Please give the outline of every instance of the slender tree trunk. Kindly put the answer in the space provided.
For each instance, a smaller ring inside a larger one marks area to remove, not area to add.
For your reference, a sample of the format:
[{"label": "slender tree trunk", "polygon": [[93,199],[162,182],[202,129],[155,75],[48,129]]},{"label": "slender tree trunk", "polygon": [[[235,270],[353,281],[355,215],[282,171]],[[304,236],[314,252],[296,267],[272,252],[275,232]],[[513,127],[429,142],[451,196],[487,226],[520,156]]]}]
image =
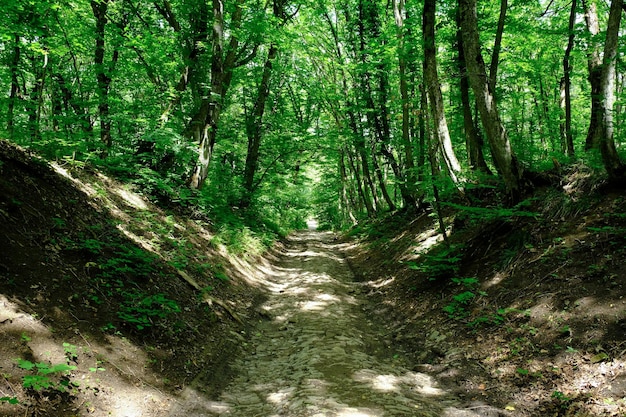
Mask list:
[{"label": "slender tree trunk", "polygon": [[404,30],[404,0],[393,0],[394,15],[397,29],[397,36],[399,44],[398,52],[399,85],[402,104],[402,142],[404,151],[407,186],[411,194],[415,194],[417,181],[415,173],[415,166],[411,136],[411,105],[407,75],[407,54]]},{"label": "slender tree trunk", "polygon": [[361,162],[364,180],[366,187],[364,193],[368,200],[370,193],[373,200],[372,208],[375,212],[379,205],[374,184],[369,166],[364,134],[361,127],[354,110],[354,106],[350,94],[346,93],[350,90],[345,72],[343,68],[344,63],[344,59],[340,42],[337,31],[329,15],[325,13],[325,17],[334,40],[336,53],[340,66],[339,72],[340,72],[342,86],[345,92],[345,112],[348,117],[348,124],[352,132],[353,142]]},{"label": "slender tree trunk", "polygon": [[237,56],[239,43],[236,33],[240,26],[243,14],[242,6],[245,0],[238,0],[232,15],[230,24],[232,33],[226,52],[224,45],[224,34],[225,28],[223,0],[212,0],[214,21],[212,27],[211,42],[212,48],[210,86],[209,90],[203,98],[200,106],[189,125],[187,135],[196,140],[199,145],[198,156],[190,180],[190,187],[196,189],[202,188],[208,176],[208,172],[217,136],[218,128],[225,97],[232,81],[232,71],[237,65]]},{"label": "slender tree trunk", "polygon": [[563,142],[563,149],[568,157],[573,158],[575,154],[572,127],[571,89],[571,80],[570,78],[572,69],[570,61],[570,57],[574,44],[575,37],[574,28],[576,18],[577,0],[572,0],[568,26],[568,41],[563,60],[562,96],[563,107],[564,111]]},{"label": "slender tree trunk", "polygon": [[[439,227],[443,237],[444,242],[447,246],[449,244],[442,209],[438,183],[441,173],[440,164],[438,160],[438,156],[440,153],[439,147],[440,145],[439,141],[433,139],[432,129],[430,127],[435,125],[429,123],[428,111],[424,113],[425,124],[425,128],[424,132],[425,136],[425,143],[427,147],[428,159],[430,167],[430,181],[433,193],[433,203]],[[425,109],[433,104],[428,102],[429,100],[425,92],[422,97],[423,102],[422,104]]]},{"label": "slender tree trunk", "polygon": [[246,157],[243,180],[244,192],[245,194],[241,203],[242,207],[248,206],[255,188],[254,177],[257,170],[262,134],[262,123],[267,99],[270,89],[270,81],[272,74],[274,60],[278,54],[278,46],[273,42],[269,49],[267,58],[264,67],[255,102],[246,121],[246,129],[248,140],[248,149]]},{"label": "slender tree trunk", "polygon": [[591,116],[585,144],[585,151],[597,147],[598,143],[594,143],[594,139],[598,137],[596,131],[601,123],[601,94],[602,60],[600,56],[600,45],[598,44],[597,37],[600,31],[595,1],[582,0],[582,4],[585,11],[585,21],[587,30],[591,38],[587,53],[588,65],[588,77],[591,88]]},{"label": "slender tree trunk", "polygon": [[435,0],[424,0],[423,19],[424,61],[424,77],[428,92],[434,132],[437,140],[449,175],[455,185],[460,189],[460,181],[458,176],[461,172],[461,167],[453,149],[444,110],[443,98],[437,72],[435,41]]},{"label": "slender tree trunk", "polygon": [[420,97],[420,108],[418,124],[419,138],[419,151],[418,162],[419,172],[418,181],[423,182],[424,180],[426,161],[427,148],[428,144],[427,137],[427,123],[428,119],[427,115],[428,109],[428,102],[426,89],[423,83],[419,85]]},{"label": "slender tree trunk", "polygon": [[379,40],[380,24],[375,2],[368,0],[360,0],[358,5],[359,9],[358,30],[360,44],[359,49],[360,60],[363,67],[360,76],[361,87],[366,109],[366,116],[377,142],[380,146],[380,152],[390,165],[398,182],[404,205],[408,209],[416,206],[415,197],[410,193],[405,176],[392,151],[389,142],[391,137],[387,105],[389,90],[387,75],[388,70],[383,62],[377,64],[375,76],[378,82],[376,93],[377,100],[375,102],[372,90],[370,73],[367,69],[367,65],[374,65],[369,63],[366,48],[369,38]]},{"label": "slender tree trunk", "polygon": [[[111,80],[104,65],[105,51],[105,29],[108,21],[107,12],[110,0],[91,0],[91,6],[96,23],[95,34],[96,43],[94,53],[94,60],[97,82],[97,92],[99,100],[98,105],[98,110],[100,122],[100,140],[107,150],[112,146],[110,113],[108,96]],[[105,150],[104,155],[108,152]]]},{"label": "slender tree trunk", "polygon": [[616,64],[619,36],[619,31],[622,15],[623,0],[612,0],[605,42],[600,83],[600,92],[599,109],[597,117],[599,125],[594,133],[593,143],[597,143],[600,149],[604,165],[610,180],[615,181],[623,179],[626,172],[626,167],[621,161],[617,152],[614,140],[613,111],[615,99],[615,92]]},{"label": "slender tree trunk", "polygon": [[463,42],[470,83],[477,101],[484,130],[489,141],[491,152],[495,166],[504,181],[507,190],[514,201],[519,197],[520,189],[521,170],[516,157],[511,148],[507,133],[499,115],[493,93],[490,89],[489,82],[486,74],[484,61],[482,57],[479,42],[477,13],[476,8],[476,0],[459,0],[459,4],[461,16],[461,26],[463,34]]},{"label": "slender tree trunk", "polygon": [[380,189],[384,199],[387,204],[390,211],[395,211],[397,208],[390,195],[389,195],[383,171],[378,161],[375,151],[373,149],[372,155],[373,165],[378,181]]},{"label": "slender tree trunk", "polygon": [[[199,7],[198,11],[191,18],[191,39],[184,43],[182,56],[182,60],[184,64],[178,81],[175,88],[176,93],[171,99],[160,116],[161,125],[164,125],[168,120],[170,114],[174,108],[180,104],[182,94],[195,77],[200,59],[204,53],[205,49],[204,45],[206,42],[208,34],[208,8],[205,1],[198,3]],[[182,27],[175,14],[169,0],[163,0],[162,3],[155,1],[153,3],[156,9],[176,33],[181,33]]]},{"label": "slender tree trunk", "polygon": [[495,97],[497,77],[497,73],[499,62],[499,57],[504,29],[505,22],[506,18],[506,13],[508,6],[508,0],[501,0],[499,17],[494,45],[494,48],[492,54],[492,58],[490,63],[489,80],[490,88]]},{"label": "slender tree trunk", "polygon": [[18,98],[20,88],[18,78],[19,73],[18,68],[21,55],[20,42],[20,38],[19,34],[14,34],[14,40],[13,53],[10,70],[11,72],[11,86],[8,106],[7,123],[7,128],[9,136],[9,139],[14,140],[14,111],[16,102]]},{"label": "slender tree trunk", "polygon": [[466,145],[471,169],[491,175],[491,171],[488,167],[484,158],[483,149],[484,144],[482,136],[477,128],[472,115],[469,86],[465,56],[462,39],[462,34],[460,26],[460,17],[459,10],[457,7],[457,41],[458,49],[459,83],[460,92],[463,115],[464,129],[466,141]]},{"label": "slender tree trunk", "polygon": [[355,181],[357,185],[357,190],[362,202],[366,209],[368,217],[374,217],[375,211],[370,198],[367,194],[366,187],[364,187],[359,170],[355,163],[355,159],[349,149],[347,152],[350,165]]},{"label": "slender tree trunk", "polygon": [[351,186],[351,182],[348,179],[345,162],[345,151],[341,149],[340,153],[339,164],[339,168],[341,176],[341,195],[344,208],[344,217],[347,217],[353,225],[357,223],[357,219],[354,215],[353,211],[356,206],[353,190]]}]

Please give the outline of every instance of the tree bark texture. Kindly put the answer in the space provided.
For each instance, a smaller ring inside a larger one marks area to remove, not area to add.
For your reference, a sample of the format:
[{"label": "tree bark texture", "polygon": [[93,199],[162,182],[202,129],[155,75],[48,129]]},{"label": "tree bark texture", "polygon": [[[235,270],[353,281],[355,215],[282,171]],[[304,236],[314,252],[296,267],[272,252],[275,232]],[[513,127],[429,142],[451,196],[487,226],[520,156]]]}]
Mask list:
[{"label": "tree bark texture", "polygon": [[495,91],[497,80],[497,73],[499,62],[499,56],[501,48],[503,34],[506,17],[506,13],[508,6],[508,0],[501,0],[499,17],[497,26],[496,37],[494,43],[494,48],[492,54],[492,58],[490,64],[489,78],[490,88],[493,94],[495,95]]},{"label": "tree bark texture", "polygon": [[211,37],[211,46],[212,50],[210,76],[210,84],[209,91],[203,97],[198,110],[192,119],[187,130],[187,135],[194,139],[199,145],[198,156],[190,180],[190,187],[194,189],[201,189],[206,181],[216,139],[224,101],[232,80],[232,72],[235,67],[239,43],[236,33],[240,26],[243,13],[242,8],[244,1],[238,0],[232,15],[230,24],[232,33],[227,48],[224,44],[225,38],[224,4],[222,0],[213,0],[213,23]]},{"label": "tree bark texture", "polygon": [[10,70],[11,72],[11,84],[7,116],[7,128],[9,136],[9,139],[13,140],[14,136],[14,111],[16,102],[18,98],[20,88],[18,78],[19,75],[18,68],[21,57],[20,38],[19,34],[14,34],[14,40],[13,53]]},{"label": "tree bark texture", "polygon": [[[405,176],[390,146],[391,131],[389,121],[389,111],[387,105],[389,90],[389,85],[387,75],[388,69],[383,61],[375,65],[369,63],[366,48],[369,39],[379,40],[380,30],[380,21],[376,3],[370,0],[359,0],[359,13],[358,26],[360,62],[362,66],[360,76],[362,95],[366,108],[366,116],[380,149],[380,153],[390,165],[397,181],[405,208],[415,207],[416,203],[415,197],[410,193]],[[375,101],[371,77],[378,82]],[[371,76],[369,66],[374,68],[374,77]]]},{"label": "tree bark texture", "polygon": [[492,174],[484,158],[483,148],[484,144],[483,138],[474,121],[470,96],[470,90],[465,57],[465,53],[463,48],[462,33],[460,27],[460,17],[458,7],[457,9],[457,37],[458,57],[459,79],[459,86],[461,102],[463,113],[463,123],[466,142],[466,146],[470,164],[470,169],[490,175]]},{"label": "tree bark texture", "polygon": [[254,182],[254,177],[257,170],[262,134],[262,128],[263,116],[265,112],[266,103],[270,90],[270,83],[273,67],[273,62],[278,54],[278,47],[274,42],[270,46],[264,66],[261,80],[253,107],[246,119],[246,130],[248,141],[248,146],[244,170],[243,182],[245,195],[242,200],[242,207],[249,205],[252,195],[256,186]]},{"label": "tree bark texture", "polygon": [[489,143],[495,167],[503,179],[506,188],[514,201],[519,197],[521,172],[517,159],[512,150],[507,133],[498,113],[494,96],[490,88],[479,44],[478,25],[476,6],[476,0],[459,0],[463,46],[466,56],[466,60],[470,84],[475,95],[483,127]]},{"label": "tree bark texture", "polygon": [[91,0],[91,6],[96,23],[95,34],[96,42],[94,52],[94,60],[97,82],[98,104],[98,111],[100,122],[100,141],[107,149],[112,146],[111,125],[109,103],[109,92],[111,81],[112,81],[104,64],[105,60],[105,29],[108,22],[107,13],[110,0]]},{"label": "tree bark texture", "polygon": [[428,92],[429,102],[432,116],[433,128],[440,149],[449,175],[455,185],[459,187],[459,180],[458,176],[461,171],[461,166],[454,152],[445,115],[443,97],[437,71],[435,40],[435,12],[436,0],[424,0],[423,19],[424,61],[424,77]]},{"label": "tree bark texture", "polygon": [[600,54],[600,46],[597,39],[600,32],[596,3],[592,0],[581,0],[585,13],[584,17],[587,30],[590,37],[590,43],[587,50],[588,72],[588,77],[591,89],[591,116],[585,143],[585,151],[597,147],[598,144],[593,142],[597,138],[596,131],[601,123],[600,106],[601,108],[601,94],[602,60]]},{"label": "tree bark texture", "polygon": [[406,175],[407,185],[411,194],[415,194],[417,181],[416,176],[411,133],[411,101],[409,95],[409,86],[407,74],[407,52],[404,28],[404,0],[394,0],[393,5],[397,37],[399,45],[398,50],[398,58],[399,86],[402,103],[402,142],[404,150],[404,163],[406,170]]},{"label": "tree bark texture", "polygon": [[596,117],[599,124],[595,132],[592,142],[598,144],[601,152],[604,165],[610,179],[614,181],[623,178],[626,170],[624,165],[620,159],[616,149],[614,138],[613,113],[615,98],[616,63],[619,37],[619,31],[622,15],[623,0],[612,0],[606,35],[602,65],[601,69],[599,111]]}]

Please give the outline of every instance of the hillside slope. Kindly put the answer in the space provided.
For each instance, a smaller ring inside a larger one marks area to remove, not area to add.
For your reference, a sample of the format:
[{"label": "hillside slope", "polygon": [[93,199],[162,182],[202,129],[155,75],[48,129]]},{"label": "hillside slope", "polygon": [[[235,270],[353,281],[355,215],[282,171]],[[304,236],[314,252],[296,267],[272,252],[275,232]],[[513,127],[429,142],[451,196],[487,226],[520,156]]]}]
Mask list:
[{"label": "hillside slope", "polygon": [[183,215],[163,211],[149,203],[138,192],[99,173],[75,164],[49,164],[8,143],[0,141],[0,341],[0,416],[40,415],[45,416],[125,416],[137,409],[144,415],[165,415],[172,404],[200,386],[207,396],[216,391],[228,380],[230,360],[242,346],[248,324],[255,315],[254,307],[263,294],[254,287],[254,278],[266,260],[231,256],[215,241],[208,220],[193,214]]},{"label": "hillside slope", "polygon": [[373,303],[370,316],[387,318],[378,324],[386,329],[388,346],[405,350],[416,362],[416,369],[432,373],[451,389],[480,409],[486,404],[499,406],[505,416],[626,416],[626,214],[624,193],[609,189],[585,167],[574,167],[552,186],[540,190],[522,206],[515,210],[457,207],[449,211],[449,246],[443,243],[434,219],[428,212],[416,217],[403,214],[352,231],[352,235],[360,236],[362,244],[354,246],[351,262],[361,280],[368,282]]}]

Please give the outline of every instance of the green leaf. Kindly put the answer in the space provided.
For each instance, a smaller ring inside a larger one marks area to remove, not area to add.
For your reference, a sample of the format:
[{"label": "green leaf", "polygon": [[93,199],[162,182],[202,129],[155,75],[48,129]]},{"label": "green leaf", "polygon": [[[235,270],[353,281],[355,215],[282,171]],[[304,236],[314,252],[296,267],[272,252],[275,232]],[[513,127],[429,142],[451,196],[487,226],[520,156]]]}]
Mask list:
[{"label": "green leaf", "polygon": [[32,370],[34,367],[35,369],[35,364],[31,362],[26,360],[18,359],[18,366],[23,369],[28,370]]},{"label": "green leaf", "polygon": [[15,397],[0,397],[0,402],[7,402],[12,405],[19,404],[19,400]]}]

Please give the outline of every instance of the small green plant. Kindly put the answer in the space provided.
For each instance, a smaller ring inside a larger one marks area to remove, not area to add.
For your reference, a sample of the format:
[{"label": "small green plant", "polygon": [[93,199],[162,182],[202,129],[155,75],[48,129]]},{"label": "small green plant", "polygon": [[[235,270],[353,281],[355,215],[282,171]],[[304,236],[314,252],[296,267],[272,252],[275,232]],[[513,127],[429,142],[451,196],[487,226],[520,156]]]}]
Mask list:
[{"label": "small green plant", "polygon": [[463,278],[452,278],[452,281],[458,285],[462,286],[466,291],[460,293],[454,296],[452,302],[444,307],[443,309],[451,319],[462,319],[468,316],[470,312],[466,309],[473,299],[479,296],[485,296],[486,293],[477,289],[479,285],[478,279],[474,277],[465,277]]},{"label": "small green plant", "polygon": [[424,260],[418,263],[412,261],[407,262],[408,268],[425,273],[430,281],[434,281],[444,277],[455,275],[459,270],[462,257],[462,250],[465,245],[459,244],[447,246],[443,245],[437,247],[424,255]]},{"label": "small green plant", "polygon": [[571,402],[572,399],[563,393],[563,392],[556,390],[552,393],[551,397],[560,403],[560,407],[562,408],[566,408],[568,407],[568,403]]},{"label": "small green plant", "polygon": [[467,317],[469,313],[466,308],[469,304],[476,296],[475,292],[468,291],[453,296],[453,301],[449,304],[443,307],[443,310],[447,313],[450,318],[455,319],[461,319]]},{"label": "small green plant", "polygon": [[468,323],[468,327],[493,326],[497,326],[502,324],[506,321],[508,316],[513,315],[522,315],[527,316],[531,313],[527,310],[521,310],[514,308],[501,308],[497,309],[495,313],[485,315],[477,317],[472,321]]},{"label": "small green plant", "polygon": [[461,285],[466,288],[470,290],[472,290],[478,287],[479,282],[477,278],[473,277],[466,277],[464,278],[452,278],[452,282]]},{"label": "small green plant", "polygon": [[61,229],[65,228],[66,224],[66,223],[63,219],[55,217],[53,218],[52,219],[53,223],[53,227]]},{"label": "small green plant", "polygon": [[512,208],[498,207],[481,207],[467,206],[446,202],[442,204],[449,206],[457,210],[469,220],[470,224],[499,220],[510,221],[520,217],[531,217],[537,219],[541,213],[524,210],[522,209],[531,205],[534,199],[526,199]]},{"label": "small green plant", "polygon": [[100,330],[103,332],[113,332],[117,330],[116,326],[115,326],[110,322],[100,327]]},{"label": "small green plant", "polygon": [[519,375],[526,376],[530,374],[530,371],[526,369],[522,368],[517,368],[516,371]]},{"label": "small green plant", "polygon": [[[53,389],[63,391],[69,386],[69,379],[64,377],[68,371],[75,370],[76,366],[71,366],[63,363],[52,365],[42,362],[34,363],[27,360],[17,359],[18,367],[33,372],[32,374],[23,376],[23,384],[24,388],[40,391],[46,389]],[[56,381],[50,376],[54,374],[60,374],[61,378]]]},{"label": "small green plant", "polygon": [[117,314],[120,319],[134,326],[139,330],[142,330],[153,325],[153,319],[165,319],[169,314],[181,312],[181,310],[176,301],[167,298],[162,294],[149,295],[147,296],[138,292],[125,292],[124,295],[126,299]]},{"label": "small green plant", "polygon": [[19,404],[19,400],[15,397],[0,397],[0,402],[6,402],[12,405],[14,405]]},{"label": "small green plant", "polygon": [[98,360],[96,362],[96,366],[94,367],[90,367],[89,370],[91,372],[104,372],[106,369],[100,366],[102,363],[102,361]]},{"label": "small green plant", "polygon": [[64,341],[63,345],[64,351],[66,358],[70,361],[76,362],[78,358],[77,351],[77,347]]}]

